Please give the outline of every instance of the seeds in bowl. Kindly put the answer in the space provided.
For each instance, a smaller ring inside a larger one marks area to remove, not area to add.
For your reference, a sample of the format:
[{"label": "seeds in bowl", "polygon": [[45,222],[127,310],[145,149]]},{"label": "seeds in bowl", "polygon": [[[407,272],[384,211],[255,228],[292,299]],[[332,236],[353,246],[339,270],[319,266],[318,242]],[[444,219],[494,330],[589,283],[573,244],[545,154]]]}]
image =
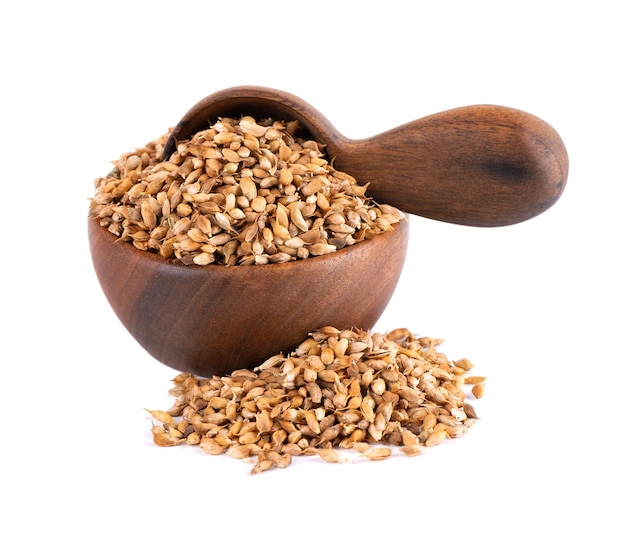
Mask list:
[{"label": "seeds in bowl", "polygon": [[98,219],[101,225],[124,241],[132,243],[137,249],[154,252],[164,258],[190,265],[239,265],[280,263],[328,254],[393,229],[393,225],[407,216],[394,206],[377,203],[366,196],[367,185],[360,185],[354,177],[335,169],[327,159],[322,144],[299,136],[299,123],[267,119],[257,122],[253,117],[245,116],[239,119],[222,118],[190,139],[179,142],[176,150],[166,162],[160,159],[169,132],[142,147],[123,154],[108,175],[95,180],[95,194],[90,200],[89,217]]},{"label": "seeds in bowl", "polygon": [[[384,460],[396,450],[407,456],[415,456],[447,440],[463,436],[477,420],[476,412],[466,399],[465,384],[473,365],[468,359],[450,361],[437,347],[444,341],[427,337],[418,337],[403,327],[384,334],[355,329],[347,330],[325,327],[315,331],[292,351],[275,355],[253,370],[241,369],[223,377],[203,378],[184,372],[175,377],[170,394],[176,398],[170,410],[148,410],[159,423],[152,426],[153,440],[159,446],[196,445],[207,453],[256,460],[251,474],[289,466],[293,456],[316,456],[329,463],[348,461],[341,449],[351,449],[369,460]],[[469,386],[483,385],[485,377],[471,376],[482,380]]]}]

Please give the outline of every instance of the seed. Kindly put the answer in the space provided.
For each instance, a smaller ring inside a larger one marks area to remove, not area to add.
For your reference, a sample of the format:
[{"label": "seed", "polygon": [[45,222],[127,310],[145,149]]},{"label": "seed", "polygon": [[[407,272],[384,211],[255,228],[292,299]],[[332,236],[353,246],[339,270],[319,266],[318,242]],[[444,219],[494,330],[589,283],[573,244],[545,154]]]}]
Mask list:
[{"label": "seed", "polygon": [[219,455],[223,453],[226,449],[225,445],[220,445],[216,440],[211,438],[203,439],[200,443],[200,448],[205,452],[209,454],[215,455]]},{"label": "seed", "polygon": [[404,454],[407,456],[415,456],[420,454],[424,451],[423,450],[419,445],[415,444],[416,445],[405,446],[400,448],[399,450]]},{"label": "seed", "polygon": [[335,449],[331,448],[322,448],[316,450],[317,455],[325,461],[331,463],[338,463],[347,461],[347,458],[340,456],[339,452]]},{"label": "seed", "polygon": [[322,243],[318,243],[308,246],[307,248],[310,254],[316,256],[325,255],[333,252],[337,250],[337,247],[334,245]]},{"label": "seed", "polygon": [[444,441],[447,437],[447,433],[445,429],[437,429],[432,432],[428,437],[425,442],[425,447],[432,447],[437,445]]},{"label": "seed", "polygon": [[239,437],[238,440],[240,444],[247,445],[252,444],[257,442],[259,438],[259,433],[255,431],[249,431]]},{"label": "seed", "polygon": [[226,454],[233,458],[242,459],[249,458],[251,449],[249,445],[241,445],[235,444],[228,448]]},{"label": "seed", "polygon": [[386,447],[374,447],[367,450],[362,454],[370,460],[382,460],[391,456],[392,452],[390,448]]},{"label": "seed", "polygon": [[167,412],[159,410],[145,410],[147,411],[156,419],[162,423],[170,423],[174,422],[174,419],[173,419],[171,414]]},{"label": "seed", "polygon": [[247,116],[242,118],[240,122],[240,126],[243,132],[257,138],[264,136],[269,128],[268,126],[259,125],[254,118]]},{"label": "seed", "polygon": [[321,432],[317,419],[314,413],[310,411],[304,411],[303,413],[305,421],[307,425],[311,430],[314,434],[319,435]]},{"label": "seed", "polygon": [[267,410],[262,410],[256,417],[256,423],[258,432],[262,433],[270,431],[273,423],[269,413]]},{"label": "seed", "polygon": [[140,208],[142,220],[145,226],[149,229],[153,229],[157,224],[157,217],[155,212],[152,208],[149,202],[147,201],[142,202]]},{"label": "seed", "polygon": [[266,209],[267,205],[267,201],[266,198],[260,196],[256,196],[251,200],[250,204],[250,208],[254,211],[258,213],[264,213]]},{"label": "seed", "polygon": [[471,391],[475,398],[479,399],[483,397],[484,396],[485,388],[484,383],[479,383],[473,386]]},{"label": "seed", "polygon": [[200,254],[194,256],[193,259],[194,264],[199,265],[207,265],[212,264],[215,260],[215,256],[212,254],[205,252],[201,253],[198,253]]},{"label": "seed", "polygon": [[453,362],[455,366],[460,368],[464,370],[464,371],[468,371],[472,369],[473,365],[469,359],[463,358],[464,359],[457,360]]},{"label": "seed", "polygon": [[471,385],[483,383],[486,379],[486,377],[482,376],[469,376],[465,377],[464,382],[466,384],[471,384]]},{"label": "seed", "polygon": [[277,468],[283,468],[287,467],[291,464],[292,458],[290,453],[281,453],[277,451],[273,450],[269,450],[267,453],[267,458],[271,460]]},{"label": "seed", "polygon": [[382,395],[386,389],[386,382],[381,378],[377,378],[372,382],[371,387],[372,392],[378,395]]},{"label": "seed", "polygon": [[266,471],[270,469],[274,466],[274,462],[272,460],[268,459],[263,459],[265,460],[258,461],[252,469],[250,474],[258,474],[258,473]]}]

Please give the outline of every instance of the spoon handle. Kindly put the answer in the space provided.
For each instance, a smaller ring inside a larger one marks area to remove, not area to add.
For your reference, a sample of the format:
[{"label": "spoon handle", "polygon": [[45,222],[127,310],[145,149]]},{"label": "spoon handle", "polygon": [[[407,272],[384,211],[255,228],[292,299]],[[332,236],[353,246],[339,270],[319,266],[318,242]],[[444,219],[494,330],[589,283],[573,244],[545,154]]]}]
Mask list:
[{"label": "spoon handle", "polygon": [[369,182],[368,193],[376,201],[391,204],[409,213],[447,222],[483,227],[502,226],[521,222],[542,213],[558,200],[566,184],[568,171],[568,156],[562,140],[552,127],[537,117],[515,109],[493,105],[475,105],[450,110],[425,117],[363,140],[350,140],[335,132],[329,141],[328,151],[335,156],[334,165],[337,169],[349,171],[361,183]]}]

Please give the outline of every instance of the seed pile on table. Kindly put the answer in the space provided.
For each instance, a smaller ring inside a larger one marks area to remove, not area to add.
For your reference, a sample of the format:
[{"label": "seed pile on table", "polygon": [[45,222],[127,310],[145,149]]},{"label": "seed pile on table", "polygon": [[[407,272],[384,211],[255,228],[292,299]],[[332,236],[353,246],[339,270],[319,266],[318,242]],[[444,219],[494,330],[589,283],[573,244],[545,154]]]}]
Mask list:
[{"label": "seed pile on table", "polygon": [[185,264],[207,265],[212,264],[237,265],[279,263],[330,253],[388,230],[406,216],[395,207],[376,203],[365,196],[367,185],[359,185],[352,176],[334,169],[326,158],[323,145],[298,137],[299,122],[275,121],[268,119],[257,122],[254,118],[246,116],[239,119],[222,118],[208,128],[177,144],[177,150],[164,162],[161,157],[168,134],[163,135],[147,145],[124,154],[116,161],[109,175],[95,180],[96,191],[90,202],[89,215],[114,234],[139,249],[156,252],[166,259],[175,259]]},{"label": "seed pile on table", "polygon": [[159,423],[152,426],[153,440],[159,446],[196,445],[209,454],[254,460],[251,474],[289,466],[293,456],[318,456],[328,462],[348,461],[340,449],[352,449],[368,459],[377,460],[388,458],[395,448],[407,456],[417,455],[449,438],[461,437],[478,420],[474,410],[466,400],[465,388],[471,387],[475,398],[483,397],[485,377],[468,374],[474,365],[467,359],[451,361],[437,349],[442,340],[416,336],[403,327],[384,334],[360,330],[342,330],[326,327],[315,331],[293,351],[275,355],[253,370],[243,369],[223,377],[201,378],[189,373],[181,373],[174,380],[170,394],[177,398],[170,410],[148,410]]}]

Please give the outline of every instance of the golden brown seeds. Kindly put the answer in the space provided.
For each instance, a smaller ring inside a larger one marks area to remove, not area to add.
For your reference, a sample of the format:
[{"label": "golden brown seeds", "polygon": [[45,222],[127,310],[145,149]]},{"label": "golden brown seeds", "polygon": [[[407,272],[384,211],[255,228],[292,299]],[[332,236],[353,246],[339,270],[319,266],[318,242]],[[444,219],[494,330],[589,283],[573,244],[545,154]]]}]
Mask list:
[{"label": "golden brown seeds", "polygon": [[[257,458],[251,473],[256,474],[274,468],[289,467],[293,456],[317,456],[330,463],[348,461],[338,449],[351,449],[372,460],[382,460],[391,456],[395,447],[406,456],[415,456],[449,438],[461,438],[477,420],[475,409],[465,402],[463,387],[467,371],[457,363],[452,363],[435,347],[443,341],[424,337],[418,338],[403,327],[386,335],[357,329],[341,330],[328,326],[315,331],[292,351],[275,355],[253,370],[237,370],[224,377],[201,378],[185,372],[176,376],[171,393],[177,400],[169,411],[147,410],[159,423],[151,428],[157,446],[196,445],[209,454],[225,454],[238,459]],[[483,383],[471,384],[475,397],[482,396]]]},{"label": "golden brown seeds", "polygon": [[244,117],[240,119],[223,118],[190,139],[181,141],[168,161],[161,163],[160,158],[167,133],[143,147],[122,155],[109,175],[95,180],[95,194],[90,201],[89,216],[99,220],[102,226],[139,249],[152,251],[166,258],[174,258],[182,263],[199,265],[222,264],[226,265],[279,263],[327,254],[391,229],[393,225],[406,217],[401,211],[387,205],[378,205],[365,196],[366,186],[358,185],[355,178],[334,169],[325,158],[323,146],[297,136],[298,124]]}]

